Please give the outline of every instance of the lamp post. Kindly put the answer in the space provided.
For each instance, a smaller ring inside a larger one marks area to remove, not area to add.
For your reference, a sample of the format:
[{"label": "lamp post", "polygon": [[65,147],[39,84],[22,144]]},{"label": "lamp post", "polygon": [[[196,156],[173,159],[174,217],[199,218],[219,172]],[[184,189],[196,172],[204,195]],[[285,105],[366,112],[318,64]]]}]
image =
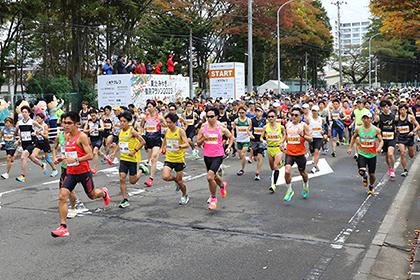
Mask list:
[{"label": "lamp post", "polygon": [[369,73],[368,77],[369,81],[369,88],[372,88],[372,84],[371,77],[372,70],[371,55],[371,42],[373,38],[381,34],[379,33],[372,35],[369,39],[368,43],[368,47],[369,63],[368,61],[369,65]]}]

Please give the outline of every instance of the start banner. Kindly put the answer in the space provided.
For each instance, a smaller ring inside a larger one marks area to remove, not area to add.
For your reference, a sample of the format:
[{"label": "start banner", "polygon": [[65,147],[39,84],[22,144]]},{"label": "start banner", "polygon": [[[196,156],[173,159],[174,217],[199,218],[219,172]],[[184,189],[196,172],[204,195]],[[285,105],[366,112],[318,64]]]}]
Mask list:
[{"label": "start banner", "polygon": [[244,63],[229,62],[227,63],[220,63],[210,64],[208,73],[210,88],[210,96],[214,98],[220,97],[226,99],[232,98],[237,99],[241,97],[245,92],[245,72]]},{"label": "start banner", "polygon": [[184,77],[180,75],[170,75],[142,74],[137,75],[133,74],[118,74],[116,75],[102,75],[98,76],[98,103],[99,107],[103,107],[107,105],[113,106],[127,106],[131,103],[141,107],[145,106],[146,100],[150,99],[161,100],[164,102],[172,102],[179,98],[184,98],[189,97],[189,77]]}]

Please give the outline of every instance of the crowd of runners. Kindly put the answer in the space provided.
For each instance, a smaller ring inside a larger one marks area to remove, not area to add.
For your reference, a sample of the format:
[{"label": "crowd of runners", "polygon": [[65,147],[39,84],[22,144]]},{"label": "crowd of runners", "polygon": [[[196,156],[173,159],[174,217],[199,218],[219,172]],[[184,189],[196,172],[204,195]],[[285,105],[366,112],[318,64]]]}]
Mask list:
[{"label": "crowd of runners", "polygon": [[[346,144],[348,154],[356,160],[357,168],[369,196],[375,194],[375,176],[377,156],[384,153],[387,165],[387,175],[392,178],[396,177],[395,158],[399,154],[401,165],[400,176],[408,176],[408,157],[413,158],[420,141],[420,88],[401,88],[396,89],[364,90],[356,91],[346,90],[315,91],[289,96],[278,96],[271,93],[259,94],[246,94],[239,100],[216,98],[199,98],[180,100],[167,104],[159,100],[148,100],[143,109],[133,105],[95,108],[83,101],[80,112],[65,112],[59,119],[60,128],[56,137],[49,139],[49,128],[42,113],[34,115],[28,106],[21,107],[17,122],[12,118],[7,118],[1,131],[2,147],[7,155],[7,170],[0,176],[7,180],[16,157],[20,154],[21,174],[15,180],[26,183],[28,159],[40,168],[46,176],[56,177],[61,173],[59,183],[59,227],[50,233],[55,237],[69,236],[66,219],[76,217],[76,196],[74,190],[77,184],[81,183],[89,199],[102,198],[105,205],[109,205],[111,199],[107,188],[95,189],[93,179],[101,160],[110,165],[119,166],[119,178],[121,197],[120,208],[129,207],[127,188],[127,177],[130,184],[136,184],[143,176],[145,187],[154,187],[159,157],[165,159],[161,177],[164,181],[173,182],[181,193],[179,205],[189,204],[188,188],[183,176],[186,168],[185,151],[190,149],[194,159],[204,161],[210,195],[206,207],[210,210],[216,210],[218,202],[217,191],[222,199],[228,196],[228,182],[223,179],[223,160],[238,157],[241,164],[236,176],[241,176],[246,172],[255,172],[254,181],[261,181],[263,162],[268,161],[271,177],[271,184],[267,191],[275,193],[281,170],[284,166],[285,190],[283,200],[290,203],[295,193],[292,184],[292,167],[296,164],[303,181],[301,195],[305,200],[310,196],[307,163],[310,158],[313,162],[310,172],[315,174],[320,171],[318,166],[320,155],[337,157],[337,146]],[[146,160],[142,160],[141,150],[145,151]],[[67,199],[71,204],[68,210]]]}]

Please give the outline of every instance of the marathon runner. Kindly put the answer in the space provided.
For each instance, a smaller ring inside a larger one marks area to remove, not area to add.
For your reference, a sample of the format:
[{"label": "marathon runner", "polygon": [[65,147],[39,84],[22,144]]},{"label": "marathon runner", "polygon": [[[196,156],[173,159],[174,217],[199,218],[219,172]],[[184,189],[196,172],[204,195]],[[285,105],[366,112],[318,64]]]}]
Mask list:
[{"label": "marathon runner", "polygon": [[253,155],[254,160],[257,162],[256,169],[256,173],[254,179],[256,181],[260,181],[261,179],[260,175],[262,170],[263,164],[263,158],[265,150],[265,146],[263,142],[262,134],[264,133],[264,128],[266,124],[266,120],[263,116],[264,111],[262,107],[258,106],[256,108],[256,117],[251,120],[252,126],[252,132],[251,139]]},{"label": "marathon runner", "polygon": [[276,186],[279,175],[279,169],[282,165],[283,157],[283,147],[285,131],[283,126],[277,122],[278,118],[276,110],[272,109],[267,114],[267,118],[268,122],[265,126],[262,134],[262,138],[265,137],[267,145],[267,155],[269,163],[270,168],[272,172],[271,181],[271,185],[268,190],[273,193],[276,191]]},{"label": "marathon runner", "polygon": [[[210,196],[207,202],[209,210],[216,210],[218,201],[216,195],[217,186],[220,186],[220,196],[224,199],[227,195],[227,190],[228,184],[226,181],[222,181],[221,177],[217,173],[223,161],[224,154],[229,154],[233,144],[234,138],[230,131],[217,121],[218,109],[214,107],[209,107],[206,111],[206,117],[207,121],[199,131],[197,139],[197,144],[204,147],[203,154],[207,172],[207,179],[209,184]],[[224,151],[222,139],[223,135],[226,135],[229,139],[228,147]]]},{"label": "marathon runner", "polygon": [[[361,118],[362,120],[362,125],[356,128],[353,135],[348,151],[349,156],[352,152],[352,148],[357,141],[358,148],[357,151],[358,155],[357,159],[358,171],[362,178],[363,186],[368,188],[368,195],[374,195],[374,184],[376,180],[375,171],[376,171],[377,155],[381,152],[384,142],[381,133],[380,129],[371,124],[372,116],[371,112],[369,110],[365,110],[362,114]],[[379,140],[379,144],[375,143],[377,138]]]},{"label": "marathon runner", "polygon": [[306,199],[309,197],[309,192],[308,175],[306,171],[306,158],[305,156],[306,152],[305,141],[312,142],[312,137],[309,131],[307,124],[301,121],[303,111],[297,107],[291,108],[291,121],[288,122],[286,128],[286,141],[287,145],[286,150],[285,176],[286,186],[287,189],[283,199],[288,202],[293,198],[294,194],[291,182],[292,178],[291,174],[293,164],[296,163],[303,180],[303,184],[302,197]]},{"label": "marathon runner", "polygon": [[199,152],[197,148],[195,147],[195,143],[193,142],[194,138],[196,135],[197,129],[199,125],[199,115],[194,111],[193,110],[193,104],[191,101],[187,101],[185,105],[185,111],[182,115],[182,120],[186,134],[188,139],[188,143],[190,146],[192,150],[192,154],[195,159],[200,159]]},{"label": "marathon runner", "polygon": [[311,170],[313,174],[319,171],[318,165],[319,159],[319,152],[322,146],[324,139],[328,137],[324,133],[324,119],[319,116],[319,109],[320,109],[318,105],[313,105],[311,109],[312,111],[312,117],[309,123],[307,123],[308,127],[313,139],[309,144],[309,150],[313,157],[313,166]]},{"label": "marathon runner", "polygon": [[9,178],[9,174],[15,159],[16,147],[16,130],[14,126],[14,122],[12,118],[8,117],[4,120],[5,125],[0,131],[0,137],[4,143],[5,144],[0,144],[1,149],[3,149],[6,151],[7,161],[7,167],[6,172],[1,175],[2,179],[7,179]]},{"label": "marathon runner", "polygon": [[240,169],[237,173],[238,176],[243,176],[246,162],[246,154],[251,146],[250,138],[252,125],[250,119],[246,115],[246,111],[245,107],[240,107],[238,110],[239,117],[232,123],[232,131],[236,132],[236,143],[240,160]]},{"label": "marathon runner", "polygon": [[60,221],[59,227],[51,232],[52,237],[64,237],[69,236],[69,232],[66,221],[67,213],[67,198],[74,189],[78,183],[81,183],[87,196],[91,199],[103,198],[105,205],[109,205],[111,198],[108,190],[105,186],[100,190],[94,188],[92,173],[91,173],[88,161],[93,158],[92,150],[87,135],[82,132],[78,131],[77,124],[80,123],[80,116],[75,112],[69,112],[65,114],[62,124],[66,133],[65,156],[57,159],[60,162],[67,165],[67,174],[60,188],[58,202]]},{"label": "marathon runner", "polygon": [[[168,113],[165,117],[165,119],[168,129],[163,140],[161,152],[166,155],[164,166],[162,172],[162,179],[169,182],[174,181],[178,189],[181,189],[182,195],[179,201],[179,205],[185,205],[189,202],[189,198],[185,182],[183,179],[183,171],[186,167],[185,162],[185,150],[189,145],[186,133],[182,128],[175,126],[179,118],[177,114],[173,113]],[[173,169],[177,173],[173,177],[171,173]]]}]

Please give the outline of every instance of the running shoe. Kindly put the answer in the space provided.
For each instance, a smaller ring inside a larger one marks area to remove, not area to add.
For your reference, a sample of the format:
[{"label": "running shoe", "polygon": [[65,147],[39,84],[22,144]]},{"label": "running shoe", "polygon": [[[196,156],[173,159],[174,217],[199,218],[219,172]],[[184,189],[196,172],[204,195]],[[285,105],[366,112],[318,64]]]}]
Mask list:
[{"label": "running shoe", "polygon": [[407,177],[408,175],[408,170],[405,169],[401,174],[402,177]]},{"label": "running shoe", "polygon": [[97,172],[97,168],[92,168],[91,171],[94,176]]},{"label": "running shoe", "polygon": [[105,155],[104,158],[107,164],[111,166],[112,166],[113,162],[108,155]]},{"label": "running shoe", "polygon": [[308,184],[305,185],[304,183],[302,192],[301,194],[303,199],[305,199],[309,198],[309,188]]},{"label": "running shoe", "polygon": [[125,208],[130,206],[129,202],[127,202],[129,201],[125,199],[120,202],[118,207],[121,208]]},{"label": "running shoe", "polygon": [[192,152],[192,154],[194,158],[194,159],[199,160],[200,158],[199,151],[196,149],[195,148]]},{"label": "running shoe", "polygon": [[43,175],[48,175],[48,171],[47,164],[45,163],[41,163],[41,167],[43,171],[43,173],[42,171]]},{"label": "running shoe", "polygon": [[238,176],[242,176],[244,174],[244,170],[239,170],[237,173]]},{"label": "running shoe", "polygon": [[9,174],[8,173],[4,173],[0,176],[4,179],[8,179],[9,178]]},{"label": "running shoe", "polygon": [[395,176],[395,170],[396,169],[392,168],[391,168],[389,177],[390,176],[391,178],[395,178],[396,174]]},{"label": "running shoe", "polygon": [[185,196],[181,196],[180,200],[179,201],[179,205],[184,205],[188,204],[189,200],[189,196],[187,195]]},{"label": "running shoe", "polygon": [[275,193],[276,191],[276,185],[274,184],[269,187],[269,191],[272,193]]},{"label": "running shoe", "polygon": [[105,197],[103,199],[104,203],[106,206],[110,204],[111,198],[111,197],[109,193],[108,188],[104,187],[102,189],[103,193],[104,191]]},{"label": "running shoe", "polygon": [[56,177],[58,174],[58,170],[52,170],[51,175],[50,173],[50,177]]},{"label": "running shoe", "polygon": [[144,183],[145,186],[148,187],[152,187],[154,183],[152,178],[149,177]]},{"label": "running shoe", "polygon": [[391,168],[388,167],[387,171],[386,175],[387,173],[387,176],[390,176]]},{"label": "running shoe", "polygon": [[57,237],[65,237],[69,236],[69,232],[68,228],[61,225],[59,227],[51,232],[52,237],[56,238]]},{"label": "running shoe", "polygon": [[363,187],[366,187],[364,188],[368,187],[368,177],[366,176],[364,176],[362,180]]},{"label": "running shoe", "polygon": [[334,152],[332,152],[331,155],[332,157],[336,157],[336,153]]},{"label": "running shoe", "polygon": [[115,164],[119,164],[119,159],[118,158],[114,158],[113,162],[111,163]]},{"label": "running shoe", "polygon": [[142,173],[146,176],[150,175],[150,173],[149,169],[145,164],[141,163],[139,165],[139,171],[140,169]]},{"label": "running shoe", "polygon": [[369,185],[368,191],[368,195],[375,195],[374,188],[372,185]]},{"label": "running shoe", "polygon": [[227,197],[227,193],[228,183],[225,181],[224,180],[221,187],[220,185],[220,195],[222,198],[226,198]]},{"label": "running shoe", "polygon": [[77,216],[77,212],[76,209],[70,208],[68,209],[67,218],[70,219],[75,218]]},{"label": "running shoe", "polygon": [[354,154],[353,158],[356,160],[358,159],[358,154],[356,154],[358,153]]},{"label": "running shoe", "polygon": [[313,166],[311,170],[311,173],[315,174],[318,170],[319,171],[317,167],[315,166]]},{"label": "running shoe", "polygon": [[255,181],[260,181],[261,180],[260,175],[256,174],[254,178]]},{"label": "running shoe", "polygon": [[246,158],[247,162],[250,164],[252,164],[252,156],[250,156]]},{"label": "running shoe", "polygon": [[216,197],[210,197],[208,201],[208,209],[211,210],[215,210],[217,207],[217,203],[218,201]]},{"label": "running shoe", "polygon": [[27,181],[26,180],[25,176],[21,175],[17,177],[16,180],[23,183]]},{"label": "running shoe", "polygon": [[294,191],[291,189],[292,190],[288,190],[285,194],[283,200],[287,202],[291,201],[291,199],[292,199],[294,195]]}]

